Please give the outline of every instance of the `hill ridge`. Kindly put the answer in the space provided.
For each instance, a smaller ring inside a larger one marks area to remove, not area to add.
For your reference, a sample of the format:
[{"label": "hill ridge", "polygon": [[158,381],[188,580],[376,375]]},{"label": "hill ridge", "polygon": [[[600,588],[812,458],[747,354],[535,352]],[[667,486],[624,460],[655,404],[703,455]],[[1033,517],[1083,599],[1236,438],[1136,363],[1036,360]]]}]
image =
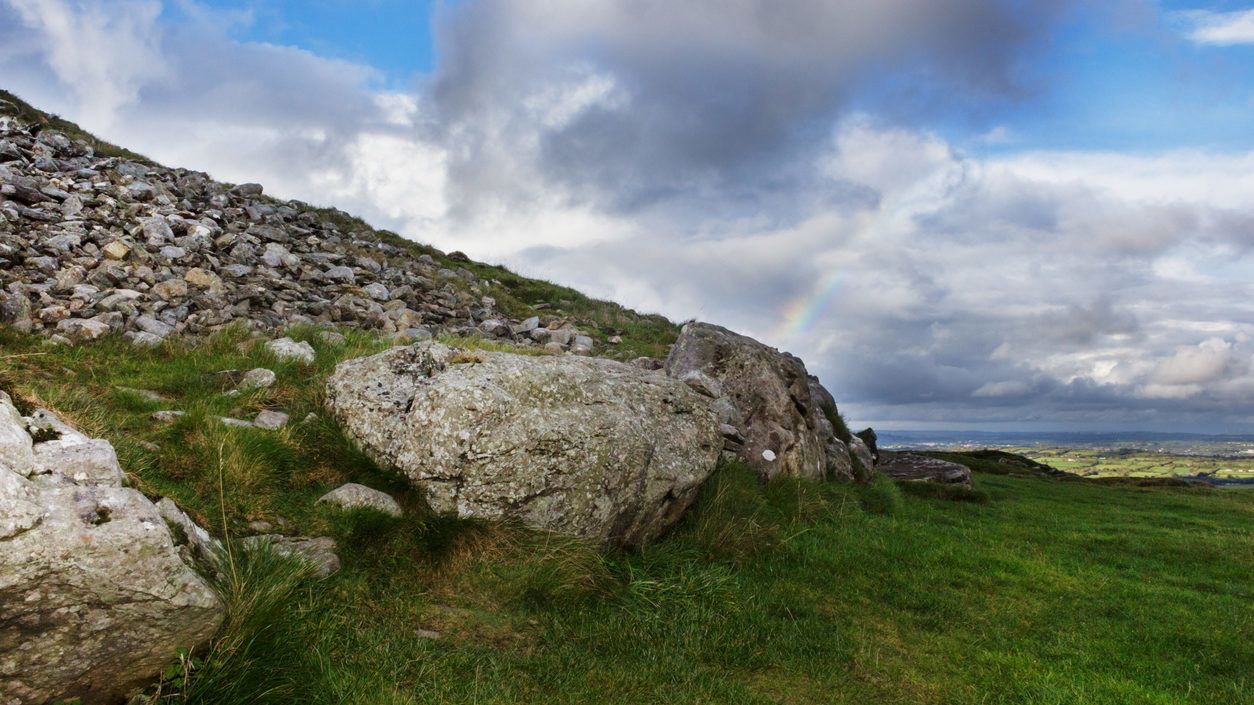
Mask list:
[{"label": "hill ridge", "polygon": [[69,341],[119,332],[142,344],[154,344],[174,333],[203,334],[237,323],[264,330],[306,323],[374,329],[415,340],[440,332],[487,337],[525,346],[546,346],[552,352],[596,353],[617,358],[664,357],[679,328],[661,316],[640,314],[612,303],[594,300],[575,291],[402,238],[337,209],[269,197],[260,184],[227,184],[195,170],[170,168],[95,137],[72,123],[38,110],[6,91],[0,93],[0,322]]}]

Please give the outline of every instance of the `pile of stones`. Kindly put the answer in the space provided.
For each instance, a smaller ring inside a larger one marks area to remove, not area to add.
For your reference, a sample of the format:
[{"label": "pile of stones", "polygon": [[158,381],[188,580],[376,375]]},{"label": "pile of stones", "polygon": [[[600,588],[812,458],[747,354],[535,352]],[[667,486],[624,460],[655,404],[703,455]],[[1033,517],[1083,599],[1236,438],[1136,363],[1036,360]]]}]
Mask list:
[{"label": "pile of stones", "polygon": [[501,313],[489,293],[491,284],[449,257],[443,261],[357,224],[340,212],[267,197],[258,184],[229,185],[212,180],[204,173],[97,155],[89,144],[0,115],[0,322],[74,343],[119,331],[137,344],[151,345],[173,334],[203,335],[235,323],[267,331],[302,323],[373,329],[418,341],[439,332],[500,338],[521,345],[544,346],[554,352],[591,353],[592,341],[563,319],[513,321]]}]

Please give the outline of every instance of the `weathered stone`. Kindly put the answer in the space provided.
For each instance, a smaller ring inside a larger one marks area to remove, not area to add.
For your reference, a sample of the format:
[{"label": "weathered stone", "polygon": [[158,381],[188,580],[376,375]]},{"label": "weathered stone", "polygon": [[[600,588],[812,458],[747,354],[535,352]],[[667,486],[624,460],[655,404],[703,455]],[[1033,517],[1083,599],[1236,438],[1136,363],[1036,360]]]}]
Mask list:
[{"label": "weathered stone", "polygon": [[61,320],[55,328],[72,340],[79,341],[88,341],[97,339],[109,333],[110,329],[108,323],[95,319],[72,319]]},{"label": "weathered stone", "polygon": [[317,502],[333,504],[345,509],[368,508],[396,517],[402,516],[402,509],[395,499],[384,492],[355,483],[347,483],[322,496]]},{"label": "weathered stone", "polygon": [[188,291],[187,283],[181,279],[171,279],[165,281],[159,282],[153,286],[152,291],[155,295],[165,300],[170,301],[185,297]]},{"label": "weathered stone", "polygon": [[312,364],[315,359],[315,351],[308,342],[297,342],[289,338],[285,337],[267,342],[265,347],[274,355],[281,360],[293,360],[302,362],[306,364]]},{"label": "weathered stone", "polygon": [[121,260],[125,259],[132,249],[126,244],[118,240],[114,240],[106,245],[102,250],[105,256],[110,259],[117,260]]},{"label": "weathered stone", "polygon": [[780,475],[811,478],[835,477],[853,479],[847,446],[834,435],[831,426],[812,394],[805,366],[798,358],[778,351],[752,339],[711,324],[691,323],[685,325],[665,364],[669,376],[681,379],[693,371],[701,372],[718,381],[744,420],[745,446],[743,456],[766,480]]},{"label": "weathered stone", "polygon": [[355,283],[355,274],[351,268],[344,266],[337,266],[331,268],[324,272],[324,276],[327,280],[340,283],[349,284]]},{"label": "weathered stone", "polygon": [[276,430],[288,424],[290,417],[287,413],[267,409],[259,412],[252,423],[255,427],[267,430]]},{"label": "weathered stone", "polygon": [[[171,534],[153,504],[135,490],[96,480],[94,471],[76,465],[81,462],[94,463],[97,453],[49,451],[52,441],[34,446],[45,464],[53,462],[49,476],[34,483],[5,463],[0,463],[0,626],[0,703],[30,705],[79,698],[86,705],[120,702],[161,671],[179,647],[194,648],[210,638],[222,620],[222,605],[204,580],[180,559]],[[5,428],[4,411],[0,402],[0,432]],[[87,439],[92,448],[104,442]]]},{"label": "weathered stone", "polygon": [[572,357],[534,357],[495,352],[454,350],[436,343],[427,343],[341,363],[327,385],[328,408],[349,435],[379,463],[396,468],[424,491],[435,510],[492,519],[514,517],[534,526],[622,545],[641,545],[659,536],[680,517],[714,467],[723,444],[718,422],[705,400],[678,382],[613,361]]},{"label": "weathered stone", "polygon": [[185,412],[178,410],[162,410],[154,412],[149,416],[151,419],[160,423],[172,423],[185,414]]},{"label": "weathered stone", "polygon": [[276,374],[271,370],[264,368],[254,368],[245,373],[238,386],[240,390],[259,389],[268,388],[274,384],[277,379]]},{"label": "weathered stone", "polygon": [[134,326],[139,330],[161,338],[167,337],[174,332],[174,327],[150,316],[138,316],[134,322]]},{"label": "weathered stone", "polygon": [[315,577],[324,578],[338,572],[341,566],[340,560],[336,552],[337,548],[335,541],[329,537],[293,537],[271,534],[248,537],[243,540],[244,547],[254,550],[266,545],[275,553],[300,559],[310,567]]},{"label": "weathered stone", "polygon": [[909,453],[895,453],[888,457],[882,457],[876,469],[895,480],[910,481],[927,481],[945,484],[956,484],[970,487],[972,483],[971,470],[964,465],[926,456]]}]

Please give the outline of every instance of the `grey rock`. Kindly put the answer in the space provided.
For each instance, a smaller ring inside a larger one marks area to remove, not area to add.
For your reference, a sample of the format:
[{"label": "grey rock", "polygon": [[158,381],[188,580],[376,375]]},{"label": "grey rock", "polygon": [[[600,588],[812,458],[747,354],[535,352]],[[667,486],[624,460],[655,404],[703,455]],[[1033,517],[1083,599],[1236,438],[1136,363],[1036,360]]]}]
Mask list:
[{"label": "grey rock", "polygon": [[[0,625],[0,702],[28,705],[78,698],[86,705],[120,702],[160,672],[177,649],[202,645],[217,631],[224,609],[206,582],[180,558],[171,534],[154,505],[140,493],[111,482],[97,482],[76,464],[97,454],[49,450],[43,442],[43,463],[64,462],[34,483],[8,464],[0,464]],[[0,407],[0,429],[4,429],[4,410]],[[85,439],[93,448],[104,441]]]},{"label": "grey rock", "polygon": [[[378,301],[389,301],[389,292],[386,286],[376,282],[363,287],[363,292],[367,294],[371,299]],[[352,271],[350,268],[350,275]]]},{"label": "grey rock", "polygon": [[375,510],[394,517],[401,517],[403,512],[396,500],[384,492],[355,483],[347,483],[322,496],[317,502],[332,504],[346,509],[367,508]]},{"label": "grey rock", "polygon": [[255,550],[265,545],[277,554],[299,558],[311,568],[315,577],[324,578],[338,572],[341,566],[335,541],[329,537],[292,537],[270,534],[244,538],[243,543],[245,547]]},{"label": "grey rock", "polygon": [[720,383],[724,394],[735,406],[744,421],[745,448],[742,456],[765,480],[781,475],[808,478],[834,477],[851,480],[853,476],[847,447],[835,434],[810,389],[810,380],[803,363],[797,358],[720,327],[702,323],[685,325],[664,366],[670,376],[681,379],[698,370]]},{"label": "grey rock", "polygon": [[970,469],[963,465],[926,456],[908,453],[898,453],[888,457],[882,457],[880,463],[876,466],[877,470],[896,480],[909,481],[926,481],[944,484],[956,484],[968,487],[972,486],[972,478]]},{"label": "grey rock", "polygon": [[73,341],[88,341],[97,339],[109,333],[110,329],[108,324],[96,319],[80,319],[73,318],[60,321],[55,329]]},{"label": "grey rock", "polygon": [[377,462],[395,468],[422,489],[435,510],[491,519],[516,518],[532,526],[625,546],[645,544],[669,528],[689,505],[717,462],[723,441],[718,422],[703,399],[678,382],[613,361],[573,357],[537,357],[495,352],[454,350],[437,343],[426,343],[340,363],[327,385],[327,407],[348,434]]},{"label": "grey rock", "polygon": [[351,284],[355,283],[355,275],[353,271],[350,267],[342,266],[335,266],[325,271],[323,276],[328,280],[345,284]]},{"label": "grey rock", "polygon": [[266,368],[254,368],[245,373],[238,386],[240,390],[259,389],[268,388],[274,384],[277,379],[276,375],[273,371]]},{"label": "grey rock", "polygon": [[165,338],[174,332],[174,327],[155,318],[146,315],[135,318],[134,326],[139,330],[150,334],[159,338]]},{"label": "grey rock", "polygon": [[267,430],[276,430],[288,424],[290,417],[287,413],[267,409],[259,412],[252,423],[255,427]]},{"label": "grey rock", "polygon": [[315,351],[308,342],[297,342],[289,338],[285,337],[267,342],[265,347],[274,355],[281,360],[292,360],[302,362],[306,364],[312,364],[315,359]]}]

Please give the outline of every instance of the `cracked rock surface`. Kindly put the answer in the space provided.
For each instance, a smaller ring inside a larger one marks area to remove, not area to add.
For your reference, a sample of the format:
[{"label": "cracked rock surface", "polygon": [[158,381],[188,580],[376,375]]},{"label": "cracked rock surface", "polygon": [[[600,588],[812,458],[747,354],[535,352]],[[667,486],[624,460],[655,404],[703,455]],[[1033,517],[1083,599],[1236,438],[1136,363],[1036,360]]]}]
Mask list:
[{"label": "cracked rock surface", "polygon": [[466,517],[518,519],[531,526],[625,546],[641,545],[659,536],[679,518],[714,469],[724,443],[719,421],[705,398],[681,382],[625,364],[596,358],[524,356],[510,353],[456,350],[437,343],[423,343],[341,363],[328,382],[328,408],[345,430],[377,462],[397,469],[425,491],[433,509]]},{"label": "cracked rock surface", "polygon": [[[138,491],[123,486],[123,476],[110,443],[76,433],[46,411],[23,418],[6,395],[0,391],[0,704],[31,705],[76,697],[85,705],[118,702],[160,672],[180,647],[194,647],[210,639],[222,620],[222,606],[205,581],[180,558],[173,536],[154,505]],[[60,437],[34,444],[30,429],[55,432]]]},{"label": "cracked rock surface", "polygon": [[667,373],[715,398],[715,405],[729,403],[733,408],[724,414],[724,422],[739,430],[744,442],[732,448],[766,480],[779,476],[855,480],[848,446],[838,436],[824,412],[825,405],[835,411],[835,400],[797,357],[710,323],[686,323],[664,366]]}]

